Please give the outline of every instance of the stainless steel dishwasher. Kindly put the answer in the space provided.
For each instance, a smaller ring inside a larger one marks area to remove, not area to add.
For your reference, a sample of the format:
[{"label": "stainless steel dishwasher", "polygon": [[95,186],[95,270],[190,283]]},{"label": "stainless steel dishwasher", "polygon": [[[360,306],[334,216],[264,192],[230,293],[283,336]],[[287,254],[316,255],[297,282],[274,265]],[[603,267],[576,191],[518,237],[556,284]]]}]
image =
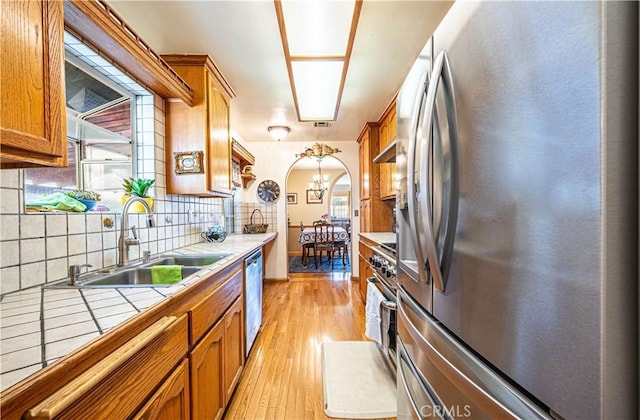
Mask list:
[{"label": "stainless steel dishwasher", "polygon": [[245,297],[245,353],[248,355],[257,335],[262,323],[262,307],[263,285],[262,250],[260,249],[254,253],[245,260]]}]

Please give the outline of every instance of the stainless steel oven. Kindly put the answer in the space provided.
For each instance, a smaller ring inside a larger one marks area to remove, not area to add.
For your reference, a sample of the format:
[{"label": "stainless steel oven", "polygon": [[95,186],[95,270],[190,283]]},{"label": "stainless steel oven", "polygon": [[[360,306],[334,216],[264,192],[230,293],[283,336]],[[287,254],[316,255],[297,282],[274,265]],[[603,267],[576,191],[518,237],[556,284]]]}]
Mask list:
[{"label": "stainless steel oven", "polygon": [[373,272],[373,276],[367,279],[383,294],[384,299],[380,304],[380,334],[381,342],[380,349],[384,356],[387,363],[392,370],[396,373],[397,343],[397,324],[396,311],[397,307],[396,300],[397,287],[395,273],[395,256],[390,248],[373,248],[374,255],[370,257],[369,262]]}]

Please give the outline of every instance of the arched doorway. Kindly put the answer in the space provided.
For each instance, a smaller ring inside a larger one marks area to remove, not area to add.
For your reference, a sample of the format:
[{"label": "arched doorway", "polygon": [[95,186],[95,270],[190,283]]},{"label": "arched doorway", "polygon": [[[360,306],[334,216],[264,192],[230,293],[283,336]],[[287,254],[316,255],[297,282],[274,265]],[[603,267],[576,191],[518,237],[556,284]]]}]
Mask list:
[{"label": "arched doorway", "polygon": [[[329,156],[322,159],[321,164],[322,176],[328,178],[327,189],[323,196],[319,198],[311,191],[310,184],[312,184],[314,175],[318,176],[318,161],[310,158],[302,158],[292,164],[287,175],[285,186],[287,205],[287,253],[288,273],[340,272],[350,274],[352,257],[350,240],[351,226],[351,198],[352,178],[347,167],[337,158]],[[306,228],[310,229],[313,225],[313,221],[319,220],[324,216],[336,226],[336,230],[343,229],[347,236],[348,251],[345,265],[342,264],[342,260],[336,259],[332,268],[326,256],[316,269],[313,259],[309,260],[305,267],[302,263],[303,246],[300,242],[302,229]]]}]

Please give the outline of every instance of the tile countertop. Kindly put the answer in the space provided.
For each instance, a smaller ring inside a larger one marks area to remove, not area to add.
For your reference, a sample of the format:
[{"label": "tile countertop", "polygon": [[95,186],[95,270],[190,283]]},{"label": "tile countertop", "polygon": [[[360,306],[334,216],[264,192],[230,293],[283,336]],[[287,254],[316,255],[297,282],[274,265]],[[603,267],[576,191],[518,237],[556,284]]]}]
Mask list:
[{"label": "tile countertop", "polygon": [[390,232],[360,232],[359,235],[364,238],[368,239],[378,244],[387,243],[396,243],[396,233]]},{"label": "tile countertop", "polygon": [[229,256],[197,272],[175,285],[154,287],[90,288],[50,288],[36,287],[3,295],[0,302],[0,392],[4,390],[62,357],[82,347],[99,336],[164,299],[198,281],[200,277],[219,270],[242,255],[272,240],[277,233],[246,235],[231,235],[222,243],[200,243],[164,253],[169,254],[227,253]]}]

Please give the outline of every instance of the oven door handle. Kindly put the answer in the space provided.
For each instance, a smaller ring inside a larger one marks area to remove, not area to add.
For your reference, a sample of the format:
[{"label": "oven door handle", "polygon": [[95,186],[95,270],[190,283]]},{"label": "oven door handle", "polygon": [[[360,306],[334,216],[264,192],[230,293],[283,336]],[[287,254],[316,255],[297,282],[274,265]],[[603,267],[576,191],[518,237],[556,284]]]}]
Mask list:
[{"label": "oven door handle", "polygon": [[384,308],[389,310],[392,311],[397,311],[397,303],[393,301],[389,300],[385,300],[387,301],[382,301],[380,305]]}]

